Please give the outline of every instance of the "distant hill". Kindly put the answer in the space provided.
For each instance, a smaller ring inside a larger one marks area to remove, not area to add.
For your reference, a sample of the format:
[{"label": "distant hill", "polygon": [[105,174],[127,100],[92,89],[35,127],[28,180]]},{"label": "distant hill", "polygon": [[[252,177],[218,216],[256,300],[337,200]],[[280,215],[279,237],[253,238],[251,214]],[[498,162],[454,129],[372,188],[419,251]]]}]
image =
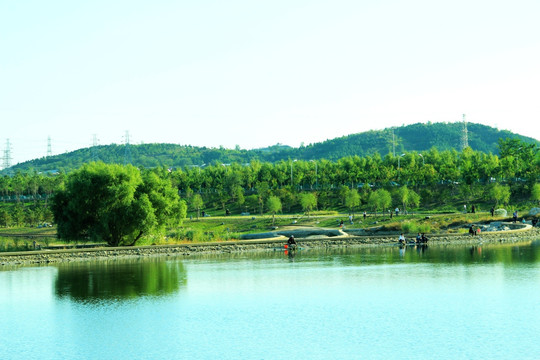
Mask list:
[{"label": "distant hill", "polygon": [[[170,167],[181,167],[217,163],[248,163],[253,160],[259,160],[263,162],[276,162],[289,159],[300,159],[304,160],[321,159],[335,160],[348,156],[365,156],[377,153],[384,155],[392,152],[394,145],[396,153],[411,151],[423,152],[435,146],[438,150],[461,149],[462,123],[418,123],[415,124],[376,131],[363,132],[295,148],[280,144],[265,148],[251,150],[198,147],[186,145],[164,144],[119,145],[113,144],[80,149],[69,153],[24,162],[7,169],[12,172],[34,170],[40,172],[55,170],[68,172],[79,167],[84,163],[99,160],[109,163],[130,163],[136,166],[149,167],[165,166]],[[480,124],[468,123],[468,144],[474,150],[490,153],[498,154],[498,138],[518,139],[525,142],[540,144],[538,140]]]}]

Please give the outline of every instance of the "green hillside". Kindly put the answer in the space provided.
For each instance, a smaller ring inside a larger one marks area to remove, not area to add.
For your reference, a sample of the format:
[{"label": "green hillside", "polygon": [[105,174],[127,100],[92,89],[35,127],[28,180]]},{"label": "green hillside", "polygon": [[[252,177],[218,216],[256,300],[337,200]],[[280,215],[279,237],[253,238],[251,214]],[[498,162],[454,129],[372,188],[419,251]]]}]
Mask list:
[{"label": "green hillside", "polygon": [[[200,147],[186,145],[164,144],[120,145],[114,144],[80,149],[69,153],[29,161],[13,166],[8,170],[12,172],[34,170],[39,172],[52,170],[67,171],[80,167],[84,163],[98,160],[108,163],[127,163],[148,168],[161,166],[172,167],[200,166],[204,164],[223,163],[248,163],[254,160],[273,163],[288,159],[311,160],[320,159],[335,160],[352,155],[365,156],[377,153],[384,155],[392,152],[395,146],[396,153],[416,151],[421,152],[435,147],[440,151],[454,149],[461,151],[462,123],[419,123],[388,129],[354,134],[295,148],[278,144],[267,148],[250,150]],[[540,144],[538,140],[478,124],[468,123],[468,144],[474,150],[489,153],[498,154],[498,138],[518,139],[525,142]]]}]

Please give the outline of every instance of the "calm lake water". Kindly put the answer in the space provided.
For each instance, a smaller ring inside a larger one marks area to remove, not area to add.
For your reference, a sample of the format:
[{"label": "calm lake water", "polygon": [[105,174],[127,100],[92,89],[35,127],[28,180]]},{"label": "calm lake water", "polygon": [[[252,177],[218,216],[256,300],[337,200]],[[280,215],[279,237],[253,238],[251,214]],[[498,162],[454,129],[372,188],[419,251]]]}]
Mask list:
[{"label": "calm lake water", "polygon": [[540,240],[530,243],[471,246],[437,246],[401,249],[395,246],[368,248],[299,251],[295,256],[278,252],[220,256],[202,256],[185,259],[169,258],[62,264],[52,266],[0,268],[0,358],[5,359],[510,359],[540,359]]}]

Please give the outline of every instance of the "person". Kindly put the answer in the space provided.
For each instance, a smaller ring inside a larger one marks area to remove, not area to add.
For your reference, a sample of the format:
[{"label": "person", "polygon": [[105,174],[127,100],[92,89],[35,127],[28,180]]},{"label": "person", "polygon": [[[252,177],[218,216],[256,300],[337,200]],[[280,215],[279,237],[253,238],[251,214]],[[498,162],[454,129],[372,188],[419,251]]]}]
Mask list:
[{"label": "person", "polygon": [[350,224],[353,224],[353,219],[352,215],[349,215],[349,220]]},{"label": "person", "polygon": [[230,214],[230,210],[228,209],[226,209],[226,216],[229,216]]},{"label": "person", "polygon": [[475,213],[475,206],[474,203],[471,207],[471,213]]},{"label": "person", "polygon": [[517,209],[515,212],[514,210],[513,217],[513,222],[516,223],[518,218],[518,214]]},{"label": "person", "polygon": [[427,244],[428,240],[428,239],[425,235],[425,233],[422,233],[421,237],[421,241],[423,244]]},{"label": "person", "polygon": [[293,249],[296,248],[297,244],[294,238],[294,235],[291,235],[288,240],[287,242],[288,246],[289,249]]},{"label": "person", "polygon": [[366,219],[367,214],[366,211],[363,212],[363,216],[364,222]]},{"label": "person", "polygon": [[421,235],[419,232],[416,237],[416,243],[420,243],[422,239]]},{"label": "person", "polygon": [[463,206],[464,211],[463,209],[464,214],[465,213],[467,213],[467,206],[465,203]]},{"label": "person", "polygon": [[490,210],[491,215],[493,218],[494,214],[494,207],[492,206]]},{"label": "person", "polygon": [[401,244],[405,244],[405,238],[403,233],[401,233],[399,237],[399,243]]},{"label": "person", "polygon": [[344,223],[342,219],[340,222],[340,225],[338,226],[343,227]]},{"label": "person", "polygon": [[395,209],[395,215],[398,216],[399,214],[399,209],[397,206]]},{"label": "person", "polygon": [[469,234],[474,235],[476,235],[476,232],[474,228],[474,225],[471,225],[469,229]]}]

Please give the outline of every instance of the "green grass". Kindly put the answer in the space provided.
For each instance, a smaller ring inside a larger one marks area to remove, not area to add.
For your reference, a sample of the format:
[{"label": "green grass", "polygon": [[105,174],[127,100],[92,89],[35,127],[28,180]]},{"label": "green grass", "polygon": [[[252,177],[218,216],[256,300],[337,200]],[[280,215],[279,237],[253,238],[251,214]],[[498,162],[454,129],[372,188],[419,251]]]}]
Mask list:
[{"label": "green grass", "polygon": [[[240,238],[242,234],[269,232],[275,229],[302,227],[338,228],[341,219],[347,228],[363,228],[382,227],[383,231],[403,232],[413,234],[418,232],[433,233],[455,233],[466,232],[465,225],[496,220],[510,221],[510,217],[502,218],[492,218],[488,212],[481,212],[473,214],[432,212],[412,215],[402,215],[390,217],[388,213],[384,215],[369,215],[365,221],[361,213],[356,214],[352,226],[348,221],[348,214],[333,212],[319,212],[308,217],[302,214],[277,215],[273,226],[271,215],[225,216],[185,219],[182,225],[176,228],[170,229],[165,233],[145,237],[137,245],[155,245],[236,240]],[[34,240],[43,247],[85,244],[90,244],[86,241],[74,242],[59,241],[56,237],[56,227],[39,228],[21,227],[0,229],[0,252],[32,250]],[[14,234],[23,235],[16,238],[8,236]],[[41,237],[37,235],[50,235],[50,237]],[[520,211],[521,216],[526,212]]]}]

